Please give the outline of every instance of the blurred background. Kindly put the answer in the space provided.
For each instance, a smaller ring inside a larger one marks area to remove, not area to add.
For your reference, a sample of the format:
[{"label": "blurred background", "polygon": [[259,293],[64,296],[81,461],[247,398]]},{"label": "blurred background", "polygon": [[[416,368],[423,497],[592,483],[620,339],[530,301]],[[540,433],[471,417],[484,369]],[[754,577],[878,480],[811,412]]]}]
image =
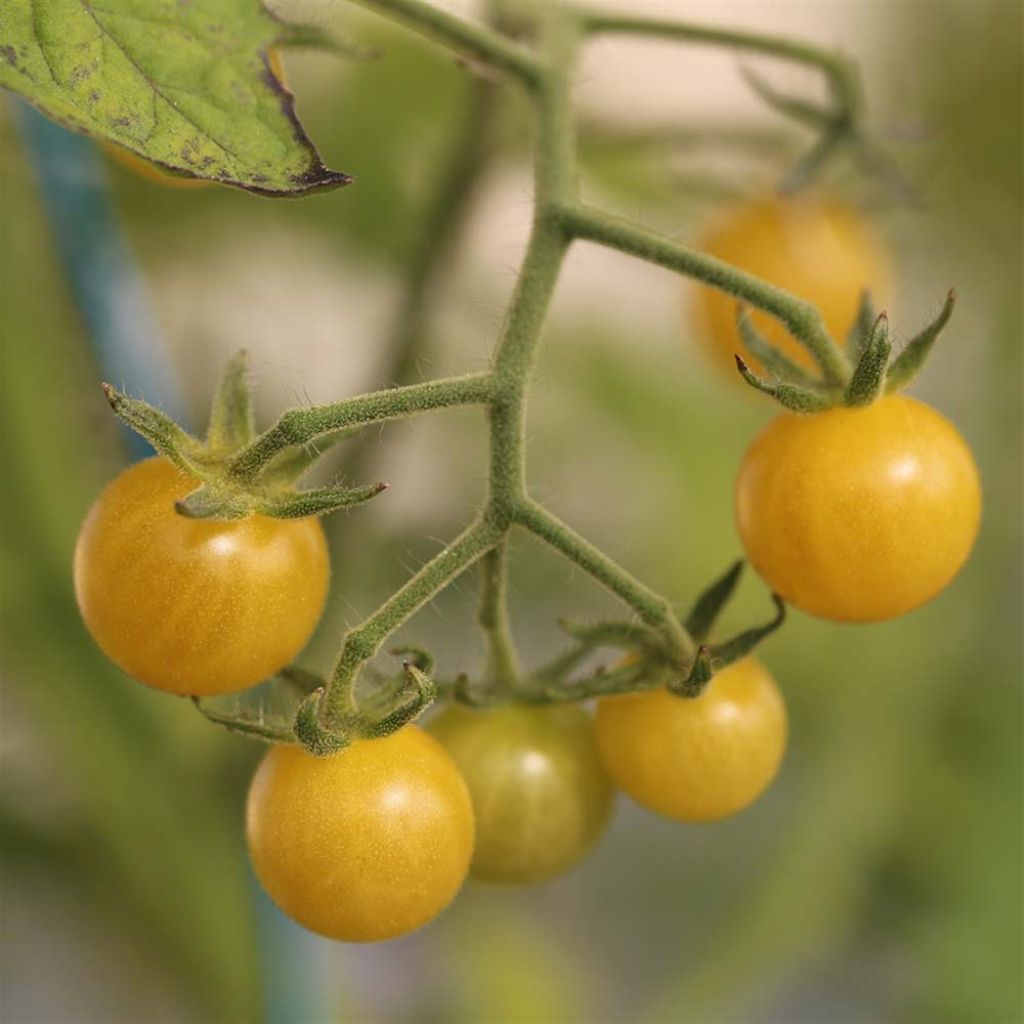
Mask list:
[{"label": "blurred background", "polygon": [[[961,304],[914,392],[954,419],[979,458],[987,508],[977,550],[958,580],[935,602],[894,623],[854,629],[793,615],[762,651],[791,704],[791,747],[779,781],[751,811],[711,828],[674,826],[621,802],[608,837],[574,873],[530,890],[467,886],[453,907],[423,932],[378,947],[341,946],[301,933],[261,899],[249,875],[242,837],[242,798],[261,746],[208,724],[189,704],[130,683],[95,650],[77,616],[69,570],[77,527],[98,490],[138,451],[114,421],[96,384],[107,378],[203,427],[215,375],[237,347],[250,348],[264,424],[288,405],[325,402],[386,384],[483,368],[496,342],[530,221],[529,120],[519,95],[477,81],[440,51],[345,3],[282,6],[283,14],[315,20],[380,53],[366,62],[289,51],[284,64],[302,118],[330,165],[358,176],[354,187],[295,202],[271,202],[217,187],[180,190],[153,184],[9,100],[0,105],[0,434],[3,450],[0,843],[0,1005],[5,1021],[428,1022],[939,1022],[1009,1024],[1022,1019],[1021,561],[1022,7],[1011,1],[659,3],[652,12],[780,32],[842,47],[862,64],[873,124],[920,192],[916,207],[841,165],[828,185],[863,210],[890,247],[899,282],[889,311],[900,338],[919,328],[955,284]],[[700,350],[688,287],[668,273],[593,246],[575,246],[560,284],[533,393],[530,480],[541,499],[642,578],[683,605],[740,552],[731,517],[732,476],[749,438],[775,411],[718,371]],[[578,79],[586,196],[685,241],[725,202],[772,187],[807,140],[748,94],[730,53],[610,39],[590,47]],[[326,468],[393,484],[373,505],[327,519],[335,576],[328,613],[302,664],[328,671],[339,637],[456,533],[482,499],[485,469],[478,412],[455,410],[363,433]],[[560,644],[556,618],[607,614],[612,600],[552,553],[520,536],[513,545],[512,617],[523,656],[540,662]],[[468,575],[415,618],[400,638],[433,647],[446,674],[473,668],[483,649],[473,623],[476,578]],[[770,613],[764,586],[747,578],[726,625],[745,625]],[[815,77],[764,62],[775,83],[814,93]]]}]

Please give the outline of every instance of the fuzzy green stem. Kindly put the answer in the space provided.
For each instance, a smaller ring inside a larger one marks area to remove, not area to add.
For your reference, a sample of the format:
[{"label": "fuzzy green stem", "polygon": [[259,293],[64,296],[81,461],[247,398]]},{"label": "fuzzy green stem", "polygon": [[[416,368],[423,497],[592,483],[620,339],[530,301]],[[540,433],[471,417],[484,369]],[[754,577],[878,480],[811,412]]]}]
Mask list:
[{"label": "fuzzy green stem", "polygon": [[[541,8],[541,46],[536,54],[485,26],[468,22],[419,0],[356,0],[444,43],[464,56],[511,74],[527,86],[536,116],[535,213],[531,235],[491,373],[398,388],[315,409],[291,411],[242,453],[231,467],[238,477],[252,479],[281,451],[338,430],[450,405],[481,403],[488,407],[490,439],[489,499],[479,518],[368,618],[346,635],[333,675],[318,709],[319,725],[337,733],[358,717],[354,690],[359,671],[396,629],[470,565],[484,559],[479,619],[488,636],[488,677],[492,686],[508,686],[519,674],[508,628],[506,554],[507,533],[515,523],[531,531],[615,593],[664,639],[670,659],[688,671],[697,655],[697,646],[664,597],[649,589],[527,495],[525,467],[525,435],[527,391],[546,314],[568,247],[575,238],[597,242],[713,285],[778,318],[816,357],[828,383],[846,383],[851,364],[829,337],[818,311],[804,301],[718,260],[580,204],[575,180],[577,164],[571,97],[575,61],[583,36],[603,32],[641,33],[735,47],[783,57],[822,68],[829,78],[837,103],[851,109],[857,96],[848,66],[838,57],[799,43],[743,33],[575,10],[562,5]],[[419,311],[427,272],[421,264],[409,287],[410,309]],[[447,224],[453,221],[447,200],[437,208]]]},{"label": "fuzzy green stem", "polygon": [[478,615],[478,621],[487,638],[487,663],[485,678],[499,689],[507,692],[513,688],[519,676],[519,668],[511,633],[507,604],[507,542],[503,539],[481,559],[481,594]]},{"label": "fuzzy green stem", "polygon": [[642,16],[590,10],[582,8],[576,11],[584,30],[590,35],[605,34],[640,35],[702,45],[711,45],[783,59],[821,70],[825,75],[836,98],[845,110],[853,112],[861,105],[861,92],[855,68],[842,54],[796,40],[772,35]]},{"label": "fuzzy green stem", "polygon": [[545,52],[549,59],[544,76],[534,94],[537,129],[535,171],[535,221],[494,364],[497,394],[490,410],[491,461],[489,507],[492,516],[507,527],[518,504],[525,499],[525,441],[526,391],[546,314],[569,242],[551,208],[573,195],[575,155],[570,114],[570,78],[574,64],[574,36],[558,17],[549,20],[546,27]]},{"label": "fuzzy green stem", "polygon": [[326,692],[320,704],[320,724],[329,731],[338,729],[356,713],[354,684],[361,666],[376,654],[387,638],[449,583],[468,568],[499,540],[499,531],[487,520],[480,518],[472,524],[449,545],[425,565],[369,617],[347,634]]},{"label": "fuzzy green stem", "polygon": [[396,21],[446,46],[465,58],[502,71],[530,86],[542,78],[542,68],[531,51],[488,26],[466,20],[443,9],[417,0],[354,0],[359,4]]},{"label": "fuzzy green stem", "polygon": [[519,509],[515,521],[546,542],[609,589],[635,610],[642,620],[664,635],[672,653],[682,666],[691,662],[695,652],[695,644],[680,624],[669,602],[663,597],[644,585],[602,552],[537,503],[528,500]]},{"label": "fuzzy green stem", "polygon": [[361,395],[325,406],[292,409],[282,415],[276,424],[263,433],[232,462],[230,469],[232,475],[241,480],[253,480],[278,453],[291,446],[305,444],[339,429],[361,426],[440,408],[471,404],[487,404],[494,396],[494,377],[490,372],[433,381]]},{"label": "fuzzy green stem", "polygon": [[560,209],[559,216],[566,230],[575,237],[599,243],[701,281],[738,298],[774,316],[808,349],[820,365],[828,383],[841,384],[848,381],[851,370],[848,358],[829,336],[820,312],[811,304],[755,276],[698,250],[690,248],[619,218],[581,205],[569,204]]}]

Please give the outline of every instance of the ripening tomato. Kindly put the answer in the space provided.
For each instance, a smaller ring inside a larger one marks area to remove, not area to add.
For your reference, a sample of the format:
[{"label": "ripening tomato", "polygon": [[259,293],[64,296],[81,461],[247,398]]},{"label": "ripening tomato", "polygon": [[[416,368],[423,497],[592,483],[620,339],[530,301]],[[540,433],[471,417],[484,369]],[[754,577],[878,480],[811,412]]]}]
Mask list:
[{"label": "ripening tomato", "polygon": [[[696,246],[705,252],[809,301],[821,312],[830,335],[841,342],[854,322],[863,290],[869,289],[876,304],[887,300],[891,275],[885,251],[858,213],[838,202],[821,199],[769,197],[751,201],[725,212],[721,220],[710,226]],[[758,372],[762,365],[745,350],[736,325],[737,299],[719,290],[701,285],[695,297],[699,321],[697,332],[715,361],[736,378],[734,355],[739,354]],[[752,322],[767,340],[804,367],[814,367],[813,359],[773,316],[752,310]]]},{"label": "ripening tomato", "polygon": [[980,482],[971,452],[953,425],[931,407],[903,395],[891,395],[863,408],[838,408],[811,416],[782,413],[754,440],[743,459],[736,486],[736,515],[741,540],[755,569],[781,597],[813,615],[841,622],[874,622],[899,616],[936,596],[953,578],[969,556],[977,533],[981,507]]},{"label": "ripening tomato", "polygon": [[[189,189],[202,188],[212,184],[210,180],[169,173],[152,162],[119,145],[109,142],[102,142],[102,148],[111,158],[143,179],[173,189]],[[285,85],[284,70],[279,48],[273,47],[267,50],[267,61],[273,76],[280,84]]]},{"label": "ripening tomato", "polygon": [[601,699],[597,706],[596,731],[601,755],[616,784],[638,804],[665,817],[684,822],[707,822],[722,819],[748,806],[766,789],[778,771],[786,746],[787,720],[784,702],[771,675],[757,660],[748,657],[724,668],[714,676],[699,698],[678,697],[663,688]]},{"label": "ripening tomato", "polygon": [[151,687],[177,694],[203,695],[233,692],[262,681],[287,664],[305,645],[320,618],[329,585],[329,557],[322,529],[317,519],[281,520],[256,515],[225,522],[191,519],[177,513],[173,504],[199,486],[199,482],[161,458],[151,458],[128,467],[103,491],[90,510],[79,533],[74,560],[75,591],[83,619],[99,647],[125,672]]},{"label": "ripening tomato", "polygon": [[247,841],[255,873],[268,894],[285,913],[306,928],[333,939],[357,942],[377,941],[401,936],[428,923],[451,902],[466,877],[473,849],[474,830],[473,811],[464,780],[440,744],[415,725],[408,725],[385,738],[357,741],[333,755],[319,759],[297,746],[276,745],[268,752],[253,778],[246,806]]},{"label": "ripening tomato", "polygon": [[476,846],[470,874],[475,878],[492,882],[529,883],[546,879],[580,862],[607,827],[613,790],[597,750],[591,716],[579,705],[537,706],[509,705],[486,710],[474,710],[456,705],[447,706],[428,726],[452,757],[467,782],[476,815]]}]

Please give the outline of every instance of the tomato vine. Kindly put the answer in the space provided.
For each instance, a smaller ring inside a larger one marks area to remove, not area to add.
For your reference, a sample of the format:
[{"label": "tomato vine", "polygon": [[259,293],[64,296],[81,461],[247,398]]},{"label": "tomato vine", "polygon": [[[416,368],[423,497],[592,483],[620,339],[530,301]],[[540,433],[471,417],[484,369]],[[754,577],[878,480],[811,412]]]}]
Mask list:
[{"label": "tomato vine", "polygon": [[[884,320],[865,325],[856,360],[832,339],[816,306],[729,264],[581,202],[577,186],[578,162],[571,90],[580,49],[596,35],[628,34],[730,48],[802,64],[824,74],[831,106],[823,107],[780,95],[756,77],[750,80],[761,96],[781,113],[815,129],[816,143],[795,166],[787,184],[803,185],[843,146],[876,167],[884,162],[863,128],[861,94],[854,66],[840,55],[788,39],[633,16],[622,16],[559,4],[533,11],[531,42],[511,38],[489,24],[470,22],[420,0],[357,0],[454,50],[461,58],[507,76],[526,93],[535,123],[533,224],[492,367],[486,372],[397,386],[318,407],[290,409],[265,432],[253,437],[249,420],[231,430],[223,426],[225,408],[248,409],[241,363],[228,374],[215,407],[214,427],[205,447],[156,410],[109,387],[106,392],[116,412],[174,462],[204,483],[179,504],[185,515],[230,519],[254,511],[281,517],[319,514],[372,498],[384,484],[293,491],[292,482],[334,442],[368,425],[453,406],[482,406],[488,421],[490,470],[486,503],[470,524],[366,619],[346,633],[330,678],[307,695],[295,718],[294,735],[314,753],[326,754],[357,738],[389,732],[415,717],[441,690],[470,702],[481,695],[547,702],[617,693],[649,686],[652,674],[676,693],[696,697],[717,668],[744,656],[783,619],[781,601],[773,621],[716,646],[695,635],[667,598],[647,586],[538,503],[528,492],[525,441],[529,384],[548,307],[567,253],[575,242],[594,242],[708,284],[777,319],[811,355],[821,371],[821,381],[763,382],[740,364],[749,381],[790,407],[808,409],[867,402],[883,390],[891,350]],[[531,532],[610,590],[634,613],[637,622],[612,623],[577,634],[574,650],[524,678],[511,638],[506,593],[507,538],[514,527]],[[481,564],[480,624],[487,636],[487,665],[481,685],[434,683],[429,659],[417,656],[405,662],[406,684],[383,711],[367,712],[356,697],[359,674],[397,629],[454,579],[477,563]],[[603,643],[640,652],[642,661],[579,681],[567,677],[587,651]],[[948,308],[905,352],[897,374],[901,384],[914,373],[948,315]],[[420,264],[399,329],[410,333],[429,273],[425,258]],[[715,596],[711,619],[736,582],[734,573],[705,592]],[[741,314],[740,328],[753,349],[758,339]],[[451,210],[443,202],[437,212],[442,225]]]}]

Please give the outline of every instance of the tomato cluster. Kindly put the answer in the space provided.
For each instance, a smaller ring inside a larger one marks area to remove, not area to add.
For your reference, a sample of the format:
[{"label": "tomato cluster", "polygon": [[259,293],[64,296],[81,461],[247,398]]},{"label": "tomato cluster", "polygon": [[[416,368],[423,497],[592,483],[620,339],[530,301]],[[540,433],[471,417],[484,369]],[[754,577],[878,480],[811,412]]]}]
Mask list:
[{"label": "tomato cluster", "polygon": [[267,753],[253,780],[247,803],[247,838],[256,875],[280,908],[307,928],[334,939],[369,942],[399,936],[424,925],[449,904],[467,876],[482,881],[524,885],[549,878],[579,863],[603,834],[610,816],[614,782],[643,807],[685,823],[718,820],[746,807],[762,793],[777,772],[785,746],[787,714],[772,676],[751,658],[720,671],[699,699],[680,698],[661,689],[600,700],[595,719],[579,705],[528,706],[506,705],[477,711],[452,704],[434,718],[426,731],[409,724],[384,739],[357,741],[327,758],[317,758],[294,746],[277,745]]},{"label": "tomato cluster", "polygon": [[[699,696],[678,696],[649,679],[635,679],[635,692],[599,698],[594,716],[579,704],[526,702],[474,708],[451,704],[422,729],[410,723],[379,739],[357,739],[330,756],[316,757],[298,745],[272,746],[253,778],[246,811],[247,838],[255,872],[271,897],[288,915],[315,932],[346,941],[386,940],[423,926],[448,905],[467,878],[520,885],[548,879],[582,861],[608,826],[616,786],[646,809],[680,822],[714,822],[748,807],[772,783],[785,753],[787,730],[786,706],[773,679],[759,661],[725,658]],[[780,598],[818,617],[844,622],[879,621],[901,615],[933,597],[949,583],[970,554],[980,519],[980,486],[972,455],[952,424],[926,405],[896,393],[863,405],[805,415],[781,414],[754,440],[740,464],[735,499],[738,532],[752,564]],[[100,647],[126,672],[149,686],[180,695],[215,695],[248,687],[282,670],[304,646],[321,616],[330,567],[323,533],[316,518],[282,520],[252,513],[230,521],[191,520],[174,509],[200,482],[159,457],[128,468],[101,494],[82,526],[74,557],[75,588],[84,621]],[[776,202],[743,211],[711,241],[710,248],[817,302],[829,323],[851,315],[870,257],[869,242],[836,207],[801,207],[795,223]],[[716,297],[705,310],[712,325],[725,323]],[[837,252],[847,263],[830,265]]]}]

